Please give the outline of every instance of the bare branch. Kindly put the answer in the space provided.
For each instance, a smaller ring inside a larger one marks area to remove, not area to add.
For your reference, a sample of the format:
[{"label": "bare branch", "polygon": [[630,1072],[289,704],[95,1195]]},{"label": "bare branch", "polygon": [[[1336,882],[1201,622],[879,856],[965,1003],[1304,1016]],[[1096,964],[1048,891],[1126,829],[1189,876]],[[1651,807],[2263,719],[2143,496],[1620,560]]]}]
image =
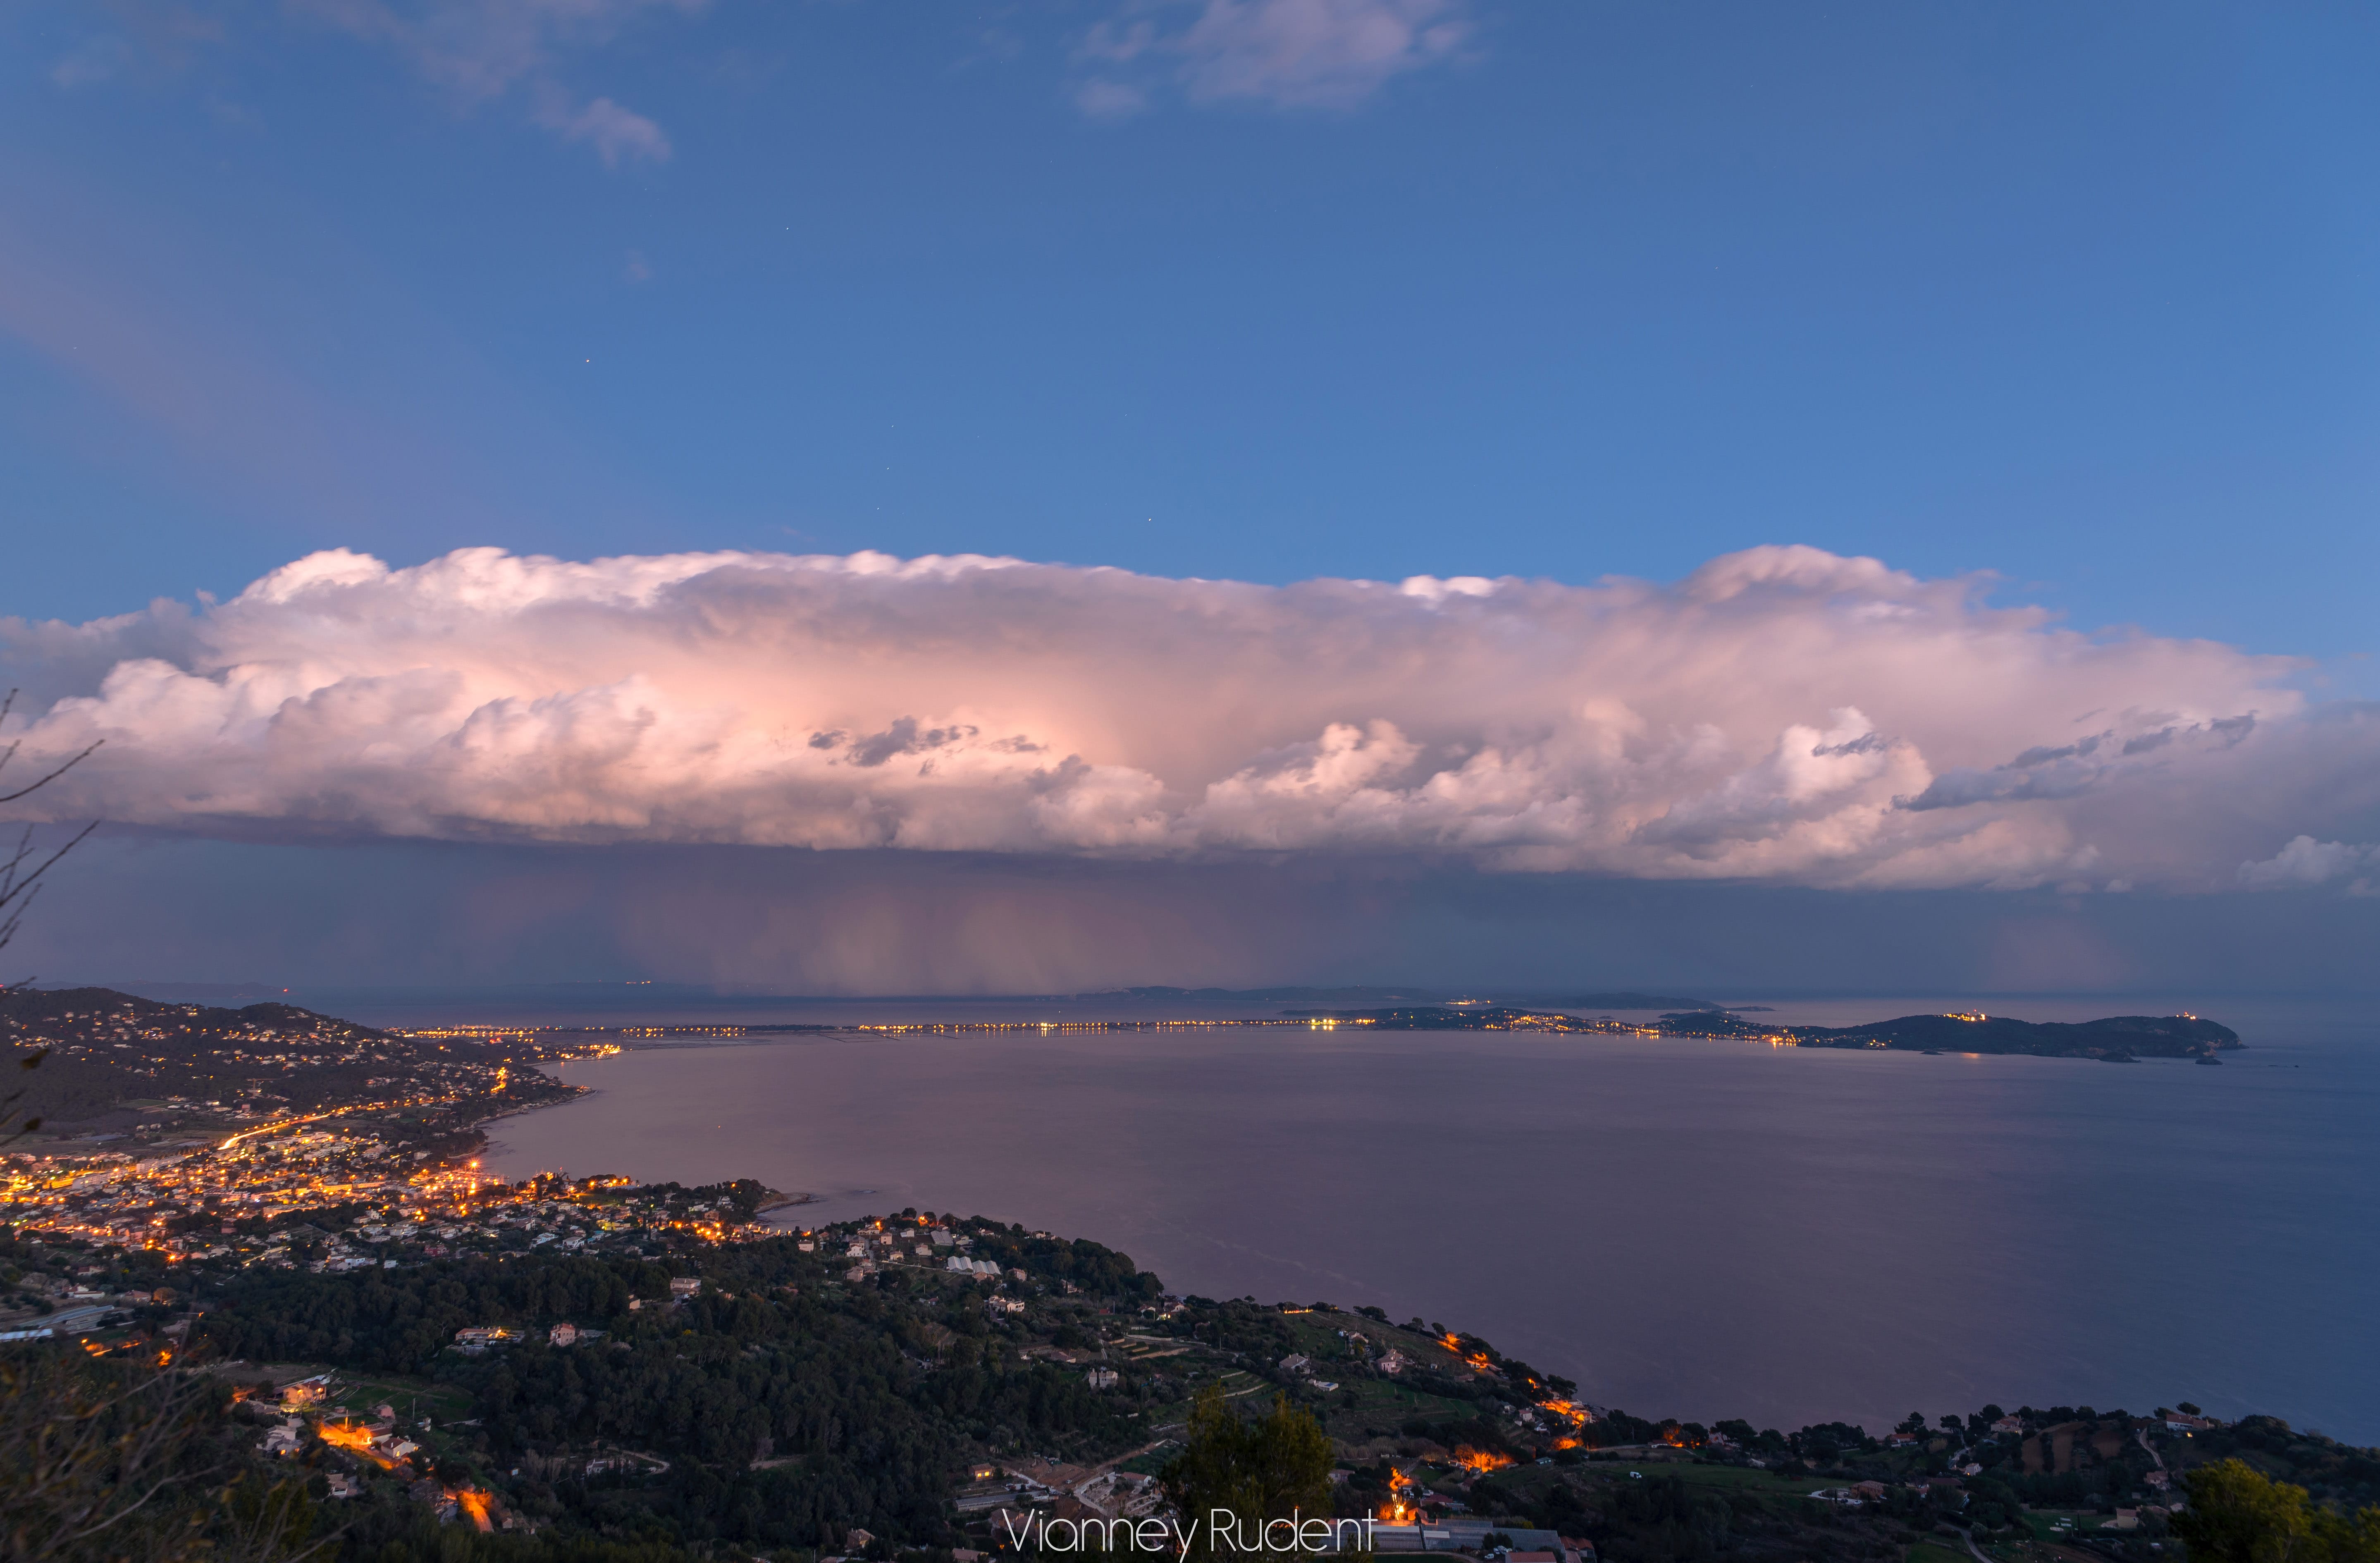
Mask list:
[{"label": "bare branch", "polygon": [[[37,780],[16,791],[0,795],[0,803],[12,801],[24,797],[53,781],[103,746],[105,739],[95,741]],[[0,767],[5,767],[7,760],[13,758],[18,745],[12,742],[5,753],[0,753]]]},{"label": "bare branch", "polygon": [[27,828],[11,858],[0,865],[0,947],[5,947],[16,933],[25,909],[37,889],[39,881],[55,863],[93,831],[99,822],[93,820],[29,872],[23,871],[23,864],[31,858],[31,827]]},{"label": "bare branch", "polygon": [[[44,876],[69,851],[81,843],[98,825],[93,820],[38,863],[34,863],[33,826],[26,825],[14,850],[0,865],[0,948],[6,948],[19,930],[24,913],[40,888]],[[96,741],[29,785],[0,796],[0,804],[19,800],[57,778],[101,747]],[[29,1117],[17,1123],[12,1132],[0,1133],[0,1148],[12,1143],[40,1126],[41,1118]],[[10,1117],[30,1088],[22,1088],[0,1099],[0,1130],[6,1130]],[[0,723],[4,723],[12,710],[18,691],[12,688],[0,701]],[[0,751],[0,770],[4,770],[18,753],[22,740],[16,740]],[[45,1048],[18,1061],[25,1070],[36,1068],[46,1056]],[[8,992],[8,984],[0,982],[0,995]]]}]

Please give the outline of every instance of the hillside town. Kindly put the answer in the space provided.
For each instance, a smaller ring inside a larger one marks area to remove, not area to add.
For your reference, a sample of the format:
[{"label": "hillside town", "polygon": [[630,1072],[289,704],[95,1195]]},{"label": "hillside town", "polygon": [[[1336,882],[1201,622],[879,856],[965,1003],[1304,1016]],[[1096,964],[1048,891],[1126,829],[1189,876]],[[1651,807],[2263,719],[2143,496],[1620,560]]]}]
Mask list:
[{"label": "hillside town", "polygon": [[471,1257],[496,1258],[543,1252],[659,1257],[675,1248],[773,1235],[778,1229],[755,1220],[759,1210],[784,1202],[754,1183],[698,1190],[639,1187],[620,1177],[538,1177],[514,1183],[482,1170],[477,1158],[444,1163],[357,1126],[324,1128],[304,1121],[244,1132],[219,1145],[140,1156],[119,1152],[14,1154],[0,1176],[0,1222],[26,1239],[88,1252],[83,1270],[161,1278],[129,1297],[22,1277],[0,1297],[0,1339],[71,1332],[128,1303],[193,1296],[205,1282],[250,1266],[334,1274]]},{"label": "hillside town", "polygon": [[[138,1306],[198,1295],[208,1281],[255,1266],[322,1274],[540,1252],[660,1255],[676,1245],[717,1243],[775,1231],[754,1221],[759,1210],[783,1201],[753,1184],[702,1191],[634,1188],[623,1178],[504,1179],[480,1166],[481,1125],[500,1116],[575,1094],[536,1068],[540,1062],[617,1051],[617,1042],[579,1037],[560,1044],[518,1032],[467,1028],[384,1032],[280,1004],[229,1010],[156,1003],[103,989],[0,992],[0,1020],[27,1082],[0,1159],[0,1223],[24,1239],[87,1252],[71,1277],[32,1272],[0,1286],[0,1339],[72,1334]],[[110,1290],[95,1276],[137,1276],[144,1285]]]}]

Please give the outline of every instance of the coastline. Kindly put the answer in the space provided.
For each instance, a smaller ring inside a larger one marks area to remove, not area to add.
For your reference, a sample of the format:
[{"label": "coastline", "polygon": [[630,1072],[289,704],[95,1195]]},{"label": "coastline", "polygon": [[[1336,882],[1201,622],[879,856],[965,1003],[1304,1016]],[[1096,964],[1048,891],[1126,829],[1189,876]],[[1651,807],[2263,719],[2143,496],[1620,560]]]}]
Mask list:
[{"label": "coastline", "polygon": [[[899,1046],[735,1047],[610,1056],[604,1071],[565,1071],[603,1093],[568,1115],[506,1125],[508,1174],[557,1166],[699,1183],[741,1176],[818,1199],[775,1218],[808,1226],[903,1209],[979,1211],[1110,1244],[1185,1289],[1219,1296],[1378,1298],[1396,1312],[1463,1318],[1613,1400],[1725,1412],[1770,1389],[1778,1415],[1901,1416],[1875,1401],[1939,1378],[1947,1394],[2079,1395],[2109,1406],[2171,1390],[2157,1363],[2201,1362],[2333,1430],[2366,1423],[2336,1383],[2380,1365],[2372,1346],[2327,1322],[2302,1341],[2277,1341],[2254,1321],[2296,1305],[2265,1268],[2243,1272],[2219,1256],[2259,1242],[2253,1222],[2207,1221],[2194,1193],[2217,1168],[2268,1166],[2289,1184],[2362,1191],[2380,1171],[2380,1150],[2354,1127],[2380,1076],[2359,1014],[2343,1010],[2325,1046],[2281,1043],[2226,1056],[2230,1068],[2074,1069],[2030,1056],[1944,1057],[1612,1038],[1579,1047],[1524,1034],[1264,1031],[899,1037]],[[2351,1288],[2380,1274],[2377,1199],[2360,1191],[2321,1214],[2326,1285]],[[1882,1264],[1924,1275],[1924,1308],[1842,1308],[1842,1281]],[[2085,1273],[2115,1289],[2107,1317],[2076,1323],[2058,1300]],[[2200,1307],[2154,1283],[2180,1263],[2222,1277]],[[1816,1222],[1782,1220],[1785,1207],[1827,1213]]]}]

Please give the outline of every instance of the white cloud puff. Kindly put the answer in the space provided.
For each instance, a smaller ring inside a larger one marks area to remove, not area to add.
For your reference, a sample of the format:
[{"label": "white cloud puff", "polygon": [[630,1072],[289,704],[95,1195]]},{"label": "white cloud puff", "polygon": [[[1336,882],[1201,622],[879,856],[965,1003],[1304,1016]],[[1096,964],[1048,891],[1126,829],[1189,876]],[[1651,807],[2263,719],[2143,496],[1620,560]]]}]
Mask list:
[{"label": "white cloud puff", "polygon": [[2350,893],[2373,894],[2371,871],[2380,868],[2380,846],[2318,840],[2301,834],[2289,841],[2270,859],[2241,863],[2240,870],[2240,883],[2253,889],[2307,888],[2346,879]]},{"label": "white cloud puff", "polygon": [[801,556],[730,553],[573,562],[472,548],[404,570],[342,550],[309,556],[197,612],[174,604],[84,625],[0,623],[0,657],[28,695],[7,727],[30,763],[105,739],[95,757],[16,808],[210,835],[732,844],[1126,855],[1343,852],[1422,854],[1497,868],[1853,886],[2226,885],[2290,836],[2368,836],[2380,801],[2380,710],[2306,704],[2284,681],[2294,665],[2204,641],[2075,634],[2032,608],[1991,606],[1974,580],[1930,580],[1805,547],[1763,547],[1718,558],[1674,585],[1455,578],[1258,586],[979,557]]},{"label": "white cloud puff", "polygon": [[[1102,72],[1134,72],[1156,64],[1167,65],[1194,102],[1254,101],[1285,108],[1350,108],[1368,98],[1394,78],[1453,59],[1475,31],[1466,0],[1200,0],[1195,18],[1172,0],[1129,0],[1116,15],[1095,25],[1082,40],[1077,56]],[[1148,106],[1146,89],[1109,75],[1084,85],[1076,98],[1083,111],[1095,117],[1123,117]]]},{"label": "white cloud puff", "polygon": [[1472,31],[1459,0],[1208,0],[1199,17],[1181,40],[1191,94],[1200,98],[1253,98],[1290,105],[1342,106],[1362,100],[1393,77],[1445,60]]}]

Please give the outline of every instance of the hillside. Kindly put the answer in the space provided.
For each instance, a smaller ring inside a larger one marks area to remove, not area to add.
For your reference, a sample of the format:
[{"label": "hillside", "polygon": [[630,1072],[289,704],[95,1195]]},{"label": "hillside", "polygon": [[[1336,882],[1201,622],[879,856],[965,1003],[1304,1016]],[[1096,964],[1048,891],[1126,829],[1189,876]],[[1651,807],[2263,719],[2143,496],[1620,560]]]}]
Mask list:
[{"label": "hillside", "polygon": [[1908,1016],[1846,1028],[1793,1027],[1777,1028],[1737,1020],[1717,1024],[1707,1016],[1666,1016],[1676,1030],[1716,1034],[1762,1034],[1780,1031],[1791,1035],[1801,1046],[1876,1046],[1907,1050],[2105,1058],[2130,1056],[2195,1057],[2244,1045],[2232,1029],[2192,1016],[2118,1016],[2080,1022],[2030,1022],[2001,1016],[1960,1016],[1931,1014]]},{"label": "hillside", "polygon": [[[906,1211],[799,1233],[718,1244],[685,1228],[649,1234],[642,1252],[434,1258],[412,1242],[358,1274],[310,1273],[294,1255],[185,1262],[75,1242],[0,1241],[0,1260],[28,1286],[83,1285],[122,1294],[118,1320],[75,1349],[141,1359],[161,1332],[178,1327],[248,1398],[220,1427],[230,1456],[310,1487],[347,1560],[690,1562],[704,1556],[807,1563],[830,1552],[920,1563],[1002,1547],[1001,1515],[1133,1516],[1157,1512],[1161,1495],[1147,1479],[1177,1453],[1190,1400],[1211,1386],[1255,1410],[1281,1397],[1317,1418],[1337,1464],[1335,1512],[1441,1524],[1476,1556],[1490,1530],[1565,1537],[1581,1563],[1930,1563],[1911,1546],[1948,1524],[2010,1545],[2062,1540],[2068,1563],[2156,1563],[2178,1484],[2194,1466],[2238,1454],[2334,1503],[2380,1496],[2380,1455],[2261,1416],[2228,1424],[2180,1411],[1984,1407],[1876,1431],[1833,1422],[1785,1431],[1642,1415],[1584,1403],[1574,1387],[1468,1335],[1366,1307],[1170,1297],[1123,1253],[986,1219]],[[149,1289],[167,1280],[203,1313],[176,1321]]]},{"label": "hillside", "polygon": [[180,1131],[210,1134],[265,1118],[373,1105],[419,1109],[504,1092],[507,1107],[569,1093],[521,1067],[554,1052],[518,1037],[411,1036],[370,1028],[278,1002],[233,1008],[160,1002],[104,988],[44,990],[18,987],[0,992],[0,1041],[11,1057],[42,1054],[21,1111],[43,1119],[42,1133],[54,1140],[69,1134],[143,1141]]},{"label": "hillside", "polygon": [[1390,1030],[1514,1031],[1580,1034],[1648,1034],[1790,1043],[1794,1045],[2074,1057],[2119,1062],[2142,1056],[2207,1058],[2245,1046],[2232,1029],[2194,1016],[2118,1016],[2080,1022],[2030,1022],[2001,1016],[1918,1014],[1844,1028],[1783,1026],[1716,1010],[1675,1011],[1649,1023],[1584,1018],[1556,1009],[1527,1009],[1503,1006],[1471,1007],[1421,1006],[1370,1009],[1291,1010],[1284,1013]]}]

